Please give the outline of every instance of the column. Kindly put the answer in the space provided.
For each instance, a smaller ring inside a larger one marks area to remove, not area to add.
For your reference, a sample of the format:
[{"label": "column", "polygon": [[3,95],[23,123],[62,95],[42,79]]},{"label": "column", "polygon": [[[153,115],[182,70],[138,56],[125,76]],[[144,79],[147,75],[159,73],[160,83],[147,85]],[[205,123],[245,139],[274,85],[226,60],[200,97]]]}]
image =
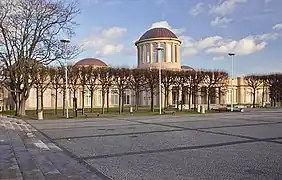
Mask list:
[{"label": "column", "polygon": [[164,43],[165,51],[164,50],[165,53],[164,62],[167,62],[168,58],[167,48],[168,49],[167,47],[168,43]]},{"label": "column", "polygon": [[170,58],[172,58],[171,61],[171,62],[175,62],[175,50],[173,42],[171,46],[172,57]]},{"label": "column", "polygon": [[137,60],[139,66],[141,64],[140,57],[140,46],[137,46]]},{"label": "column", "polygon": [[150,43],[150,65],[152,63],[153,55],[153,43]]}]

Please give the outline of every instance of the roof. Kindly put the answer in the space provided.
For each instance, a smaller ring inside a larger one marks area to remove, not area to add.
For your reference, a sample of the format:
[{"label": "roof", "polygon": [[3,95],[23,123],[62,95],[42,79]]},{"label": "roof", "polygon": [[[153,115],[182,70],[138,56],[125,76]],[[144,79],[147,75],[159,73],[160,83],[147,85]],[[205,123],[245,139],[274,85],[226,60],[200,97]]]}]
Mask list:
[{"label": "roof", "polygon": [[180,69],[185,70],[190,70],[194,71],[194,69],[193,68],[189,66],[184,65],[180,67],[182,68]]},{"label": "roof", "polygon": [[94,58],[87,58],[83,59],[79,61],[74,65],[77,66],[93,66],[98,67],[96,66],[101,67],[107,67],[107,64],[105,63],[101,60]]},{"label": "roof", "polygon": [[150,29],[143,34],[139,40],[140,41],[148,39],[157,38],[176,38],[177,40],[177,36],[170,30],[166,28],[154,28]]}]

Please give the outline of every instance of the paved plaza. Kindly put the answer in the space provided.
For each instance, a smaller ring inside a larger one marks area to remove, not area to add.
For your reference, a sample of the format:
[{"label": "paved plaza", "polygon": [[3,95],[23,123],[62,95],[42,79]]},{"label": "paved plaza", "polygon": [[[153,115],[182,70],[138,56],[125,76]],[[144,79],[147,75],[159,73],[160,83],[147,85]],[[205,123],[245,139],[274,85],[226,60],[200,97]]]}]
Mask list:
[{"label": "paved plaza", "polygon": [[282,179],[282,109],[278,108],[271,109],[255,109],[247,110],[243,113],[229,113],[198,115],[189,115],[179,116],[175,115],[144,117],[123,117],[107,119],[101,118],[94,119],[72,120],[32,121],[27,121],[35,127],[49,137],[52,141],[78,161],[86,164],[92,171],[100,172],[99,177],[103,179],[126,180],[169,180],[204,179],[264,179],[268,180],[275,179]]},{"label": "paved plaza", "polygon": [[3,127],[0,135],[1,139],[0,179],[64,179],[123,180],[162,180],[221,179],[264,179],[268,180],[275,179],[282,179],[282,109],[278,108],[271,109],[253,109],[247,110],[243,113],[228,113],[197,115],[172,115],[145,117],[133,117],[105,118],[70,120],[46,120],[42,121],[32,120],[26,121],[30,124],[21,121],[4,118],[0,123],[0,127]]}]

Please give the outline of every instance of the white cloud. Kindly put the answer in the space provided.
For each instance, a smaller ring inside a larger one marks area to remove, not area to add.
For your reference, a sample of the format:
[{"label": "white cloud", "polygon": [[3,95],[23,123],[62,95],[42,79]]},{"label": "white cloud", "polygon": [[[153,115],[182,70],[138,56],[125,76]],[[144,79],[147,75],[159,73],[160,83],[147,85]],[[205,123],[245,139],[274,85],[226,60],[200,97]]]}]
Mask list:
[{"label": "white cloud", "polygon": [[150,29],[152,28],[163,27],[168,29],[175,33],[175,34],[180,35],[184,33],[185,32],[185,28],[174,29],[169,25],[167,21],[159,21],[161,22],[157,22],[153,23]]},{"label": "white cloud", "polygon": [[240,39],[239,41],[233,40],[228,40],[222,44],[223,45],[213,47],[205,50],[206,53],[221,54],[226,54],[229,52],[233,52],[237,55],[245,55],[252,54],[252,53],[260,51],[266,47],[267,43],[268,42],[262,41],[264,42],[256,42],[255,39],[247,37],[247,38]]},{"label": "white cloud", "polygon": [[277,30],[282,30],[282,23],[278,24],[277,24],[272,27],[272,29]]},{"label": "white cloud", "polygon": [[198,16],[200,14],[204,11],[204,3],[200,2],[198,3],[193,7],[190,9],[189,14],[194,17]]},{"label": "white cloud", "polygon": [[247,2],[249,0],[221,0],[219,4],[216,5],[211,8],[211,13],[217,15],[224,16],[232,13],[236,8],[239,4],[242,4]]},{"label": "white cloud", "polygon": [[88,50],[92,50],[94,51],[96,56],[109,56],[114,54],[119,53],[124,49],[124,45],[121,43],[117,41],[126,34],[127,30],[126,28],[118,27],[111,27],[113,28],[99,30],[94,35],[83,40],[82,43],[83,48]]},{"label": "white cloud", "polygon": [[248,36],[238,40],[226,39],[220,36],[212,36],[208,37],[198,40],[193,39],[192,37],[186,36],[182,36],[178,37],[182,40],[181,52],[182,52],[181,56],[192,56],[197,54],[201,52],[204,52],[208,54],[215,54],[221,56],[230,52],[233,52],[237,54],[235,55],[248,55],[263,50],[267,45],[269,40],[275,40],[280,37],[279,34],[273,33],[267,33],[265,34]]},{"label": "white cloud", "polygon": [[227,23],[228,25],[232,20],[228,18],[224,17],[220,17],[218,16],[213,20],[211,21],[211,25],[214,26],[216,26],[223,27],[223,28],[227,27]]},{"label": "white cloud", "polygon": [[212,58],[214,61],[224,60],[226,58],[223,56],[216,56]]}]

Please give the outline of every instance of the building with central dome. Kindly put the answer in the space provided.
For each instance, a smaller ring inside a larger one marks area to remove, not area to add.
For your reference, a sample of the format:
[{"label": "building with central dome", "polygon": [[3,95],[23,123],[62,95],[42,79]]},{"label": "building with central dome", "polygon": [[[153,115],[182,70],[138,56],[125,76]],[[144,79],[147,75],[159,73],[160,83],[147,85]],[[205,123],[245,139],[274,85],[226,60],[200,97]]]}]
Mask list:
[{"label": "building with central dome", "polygon": [[[179,69],[181,68],[180,59],[180,48],[181,42],[174,33],[170,30],[166,28],[152,28],[145,32],[135,44],[137,48],[137,60],[138,58],[137,66],[138,68],[142,68],[159,67],[160,65],[165,69]],[[158,52],[157,47],[161,47],[164,49],[160,52]]]},{"label": "building with central dome", "polygon": [[[137,68],[159,68],[178,71],[183,70],[188,71],[195,70],[189,66],[181,66],[181,58],[180,54],[181,40],[176,35],[176,34],[169,29],[162,27],[155,27],[147,30],[135,43],[137,50]],[[230,104],[232,99],[231,92],[232,89],[230,85],[233,84],[234,92],[233,100],[234,104],[250,104],[252,101],[252,92],[242,77],[228,80],[229,85],[226,94],[221,94],[210,100],[212,104]],[[179,93],[179,89],[172,86],[168,94],[168,99],[169,105],[177,104],[180,98],[184,100],[184,104],[190,104],[195,102],[198,104],[207,104],[207,91],[203,85],[200,89],[197,99],[193,99],[187,96],[188,93]],[[95,58],[84,58],[74,64],[77,67],[86,67],[90,66],[94,68],[108,67],[108,65],[102,60]],[[140,93],[139,105],[144,106],[150,106],[150,101],[154,97],[154,105],[159,105],[159,90],[156,88],[156,92],[152,98],[150,93],[146,90]],[[90,107],[91,103],[91,96],[90,91],[86,89],[84,95],[82,92],[83,90],[81,85],[76,92],[77,102],[78,107],[81,107],[84,99],[84,107]],[[53,109],[55,105],[54,89],[50,88],[44,92],[44,108],[49,109],[47,108]],[[0,90],[0,109],[6,109],[13,104],[8,97],[9,92],[1,87]],[[113,85],[109,91],[108,101],[110,106],[118,106],[119,102],[118,90]],[[30,95],[26,103],[26,109],[35,109],[37,100],[36,95],[36,88],[31,88]],[[129,89],[125,89],[123,103],[128,106],[134,105],[135,96],[134,92]],[[98,85],[93,95],[93,107],[102,107],[102,93]],[[58,107],[63,108],[63,94],[59,92],[58,103]],[[262,90],[258,89],[256,101],[257,100],[259,104],[263,95]],[[265,102],[270,102],[269,93],[266,89],[265,96]],[[73,94],[71,93],[68,95],[71,108],[72,102]],[[177,94],[181,94],[185,96],[184,98],[178,96]],[[159,46],[163,50],[157,50]],[[218,88],[213,92],[219,92]],[[100,83],[97,79],[97,84]]]}]

